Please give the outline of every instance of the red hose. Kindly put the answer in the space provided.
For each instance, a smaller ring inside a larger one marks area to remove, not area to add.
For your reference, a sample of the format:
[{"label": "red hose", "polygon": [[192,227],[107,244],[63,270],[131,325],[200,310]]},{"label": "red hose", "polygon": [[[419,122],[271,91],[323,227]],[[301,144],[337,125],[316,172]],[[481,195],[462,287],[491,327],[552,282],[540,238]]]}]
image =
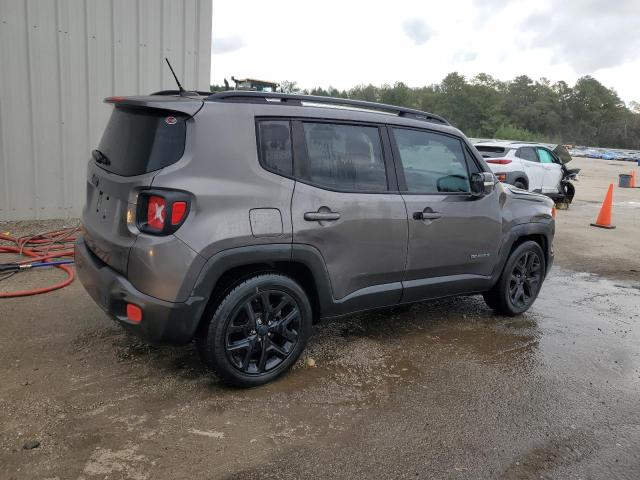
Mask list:
[{"label": "red hose", "polygon": [[[16,253],[30,258],[16,263],[22,264],[45,261],[51,259],[73,258],[74,254],[73,245],[78,227],[75,227],[16,238],[8,235],[0,234],[0,240],[11,243],[13,245],[0,245],[0,253]],[[66,279],[49,286],[25,290],[9,292],[0,292],[0,298],[12,298],[41,294],[63,288],[73,282],[74,274],[72,268],[67,265],[58,265],[54,266],[66,272]]]}]

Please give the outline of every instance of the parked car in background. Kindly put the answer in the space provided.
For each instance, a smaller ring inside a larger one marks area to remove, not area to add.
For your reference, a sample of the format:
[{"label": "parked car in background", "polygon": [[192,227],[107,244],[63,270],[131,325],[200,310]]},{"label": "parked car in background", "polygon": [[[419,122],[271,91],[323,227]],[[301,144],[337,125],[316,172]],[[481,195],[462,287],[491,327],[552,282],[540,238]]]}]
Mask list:
[{"label": "parked car in background", "polygon": [[553,261],[554,209],[550,199],[496,182],[494,175],[464,134],[437,115],[404,108],[345,99],[228,90],[214,95],[168,92],[149,96],[108,98],[114,109],[103,137],[88,164],[82,237],[77,242],[75,255],[78,277],[95,301],[127,330],[155,343],[187,344],[195,339],[202,358],[226,383],[246,387],[261,385],[281,375],[295,363],[305,347],[315,320],[453,295],[483,294],[488,306],[509,317],[526,311],[534,302]]},{"label": "parked car in background", "polygon": [[476,140],[473,145],[483,157],[500,182],[511,184],[521,189],[543,194],[548,196],[558,203],[570,204],[575,194],[575,188],[571,182],[576,179],[579,169],[567,169],[566,165],[572,158],[565,146],[526,142],[521,142],[494,140]]}]

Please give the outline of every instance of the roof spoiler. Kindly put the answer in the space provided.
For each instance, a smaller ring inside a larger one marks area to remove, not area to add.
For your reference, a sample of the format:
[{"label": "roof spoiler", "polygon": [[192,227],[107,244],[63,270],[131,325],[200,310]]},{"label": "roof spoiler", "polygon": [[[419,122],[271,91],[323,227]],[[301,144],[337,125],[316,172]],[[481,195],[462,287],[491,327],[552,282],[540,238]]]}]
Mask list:
[{"label": "roof spoiler", "polygon": [[[161,96],[180,95],[180,90],[163,90],[150,94],[154,96],[156,95]],[[211,91],[185,91],[186,95],[182,96],[188,98],[189,94],[207,97],[211,95]]]},{"label": "roof spoiler", "polygon": [[104,99],[105,103],[113,104],[116,107],[124,107],[150,109],[155,109],[185,114],[192,117],[202,108],[204,104],[203,99],[197,97],[173,96],[166,94],[166,96],[161,95],[139,96],[112,96]]}]

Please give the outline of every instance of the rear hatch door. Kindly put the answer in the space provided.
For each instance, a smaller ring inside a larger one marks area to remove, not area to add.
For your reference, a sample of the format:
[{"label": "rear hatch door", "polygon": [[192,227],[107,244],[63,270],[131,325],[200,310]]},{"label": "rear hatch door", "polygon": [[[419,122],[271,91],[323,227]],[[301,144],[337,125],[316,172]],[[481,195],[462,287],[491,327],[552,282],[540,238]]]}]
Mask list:
[{"label": "rear hatch door", "polygon": [[122,274],[126,274],[129,252],[139,233],[135,225],[137,195],[141,190],[150,186],[155,176],[163,168],[180,160],[185,149],[187,124],[189,120],[202,106],[202,100],[170,97],[126,97],[106,100],[115,106],[100,143],[92,153],[87,169],[86,202],[82,218],[85,242],[91,251],[108,265]]}]

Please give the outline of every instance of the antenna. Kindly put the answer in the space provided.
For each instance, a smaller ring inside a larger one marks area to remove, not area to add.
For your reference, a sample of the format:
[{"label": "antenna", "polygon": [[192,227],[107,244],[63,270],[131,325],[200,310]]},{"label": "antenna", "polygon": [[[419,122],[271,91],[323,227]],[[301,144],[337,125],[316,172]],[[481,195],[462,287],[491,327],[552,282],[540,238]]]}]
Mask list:
[{"label": "antenna", "polygon": [[179,88],[179,92],[181,96],[185,95],[187,93],[182,86],[179,80],[172,67],[172,66],[167,57],[165,57],[165,60],[170,69],[171,72]]}]

